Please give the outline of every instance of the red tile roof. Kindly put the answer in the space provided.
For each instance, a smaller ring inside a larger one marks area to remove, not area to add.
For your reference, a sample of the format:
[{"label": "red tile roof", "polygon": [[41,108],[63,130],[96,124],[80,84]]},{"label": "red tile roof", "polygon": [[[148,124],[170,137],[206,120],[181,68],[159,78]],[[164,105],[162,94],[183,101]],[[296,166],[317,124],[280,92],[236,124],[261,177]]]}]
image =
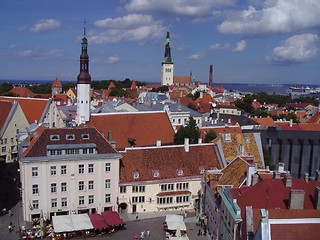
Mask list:
[{"label": "red tile roof", "polygon": [[114,83],[111,81],[108,87],[109,91],[110,90],[116,87]]},{"label": "red tile roof", "polygon": [[174,76],[173,79],[173,83],[176,84],[192,84],[192,76]]},{"label": "red tile roof", "polygon": [[132,80],[131,87],[129,88],[133,89],[136,89],[137,88],[135,80]]},{"label": "red tile roof", "polygon": [[15,97],[4,97],[0,96],[0,100],[15,101],[17,101],[21,107],[30,125],[36,121],[39,121],[48,103],[48,99],[25,98]]},{"label": "red tile roof", "polygon": [[299,127],[304,130],[307,131],[320,131],[320,124],[312,123],[307,123],[303,124],[299,124]]},{"label": "red tile roof", "polygon": [[253,120],[258,123],[262,126],[274,126],[275,124],[274,120],[272,120],[274,119],[270,117],[266,117],[264,118],[250,118]]},{"label": "red tile roof", "polygon": [[295,239],[304,240],[319,240],[320,238],[320,234],[319,227],[320,229],[320,224],[304,223],[306,224],[271,224],[270,229],[271,227],[271,239],[291,240]]},{"label": "red tile roof", "polygon": [[112,140],[116,141],[117,149],[122,149],[129,146],[128,142],[128,138],[132,138],[135,139],[136,146],[146,146],[155,145],[156,141],[161,140],[162,144],[173,143],[174,131],[170,121],[166,113],[164,112],[140,112],[138,113],[126,113],[106,114],[92,115],[90,121],[88,125],[96,128],[106,136],[108,135],[108,131],[112,131]]},{"label": "red tile roof", "polygon": [[[80,144],[88,144],[92,143],[96,144],[98,154],[111,153],[116,153],[116,150],[112,148],[112,147],[106,140],[95,128],[85,128],[79,127],[77,128],[63,128],[57,129],[59,128],[49,129],[39,128],[36,134],[33,134],[33,138],[31,139],[31,143],[27,149],[23,154],[23,157],[42,157],[47,156],[47,145],[57,145]],[[51,140],[51,135],[59,135],[59,140]],[[67,140],[67,135],[74,135],[74,140]],[[89,139],[83,139],[82,136],[84,134],[89,134]]]},{"label": "red tile roof", "polygon": [[7,101],[0,101],[0,107],[1,111],[0,118],[0,130],[1,130],[9,114],[13,104],[11,103],[13,102]]},{"label": "red tile roof", "polygon": [[9,92],[10,92],[14,94],[19,97],[31,97],[35,95],[35,93],[34,93],[30,90],[26,88],[22,87],[16,87],[12,88]]},{"label": "red tile roof", "polygon": [[320,122],[320,116],[319,112],[317,112],[306,122],[308,123],[312,123],[319,124]]},{"label": "red tile roof", "polygon": [[281,126],[281,129],[284,130],[303,130],[298,124],[294,123],[293,123],[291,127],[290,124],[291,123],[285,122],[276,122],[275,121],[276,125]]},{"label": "red tile roof", "polygon": [[57,78],[59,77],[56,77],[52,85],[52,88],[62,88],[62,85],[59,79]]},{"label": "red tile roof", "polygon": [[56,101],[62,101],[63,103],[67,103],[69,98],[67,94],[63,93],[58,93],[60,94],[55,94],[53,98],[55,102]]},{"label": "red tile roof", "polygon": [[[189,152],[186,152],[183,145],[175,146],[156,147],[138,148],[128,148],[123,152],[121,153],[123,157],[120,169],[120,183],[126,183],[140,181],[149,181],[163,179],[186,178],[188,177],[201,176],[201,169],[206,169],[219,168],[221,167],[217,156],[214,144],[202,144],[200,145],[189,145]],[[139,179],[134,179],[132,175],[137,171],[139,174]],[[154,177],[154,171],[159,171],[159,177]],[[182,176],[178,176],[178,171],[180,170],[184,171]]]}]

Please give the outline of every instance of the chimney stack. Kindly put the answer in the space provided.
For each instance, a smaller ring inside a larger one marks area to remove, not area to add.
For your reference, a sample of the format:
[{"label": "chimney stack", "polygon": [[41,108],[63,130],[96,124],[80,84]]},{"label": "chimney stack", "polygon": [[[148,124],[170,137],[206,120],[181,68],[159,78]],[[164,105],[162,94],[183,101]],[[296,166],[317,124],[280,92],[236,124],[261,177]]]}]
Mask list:
[{"label": "chimney stack", "polygon": [[314,196],[314,201],[315,209],[320,210],[320,187],[318,186],[319,187],[315,187]]},{"label": "chimney stack", "polygon": [[291,188],[292,186],[292,176],[290,174],[286,174],[284,179],[284,183],[286,188]]},{"label": "chimney stack", "polygon": [[280,179],[281,174],[280,173],[279,171],[274,171],[273,174],[273,179]]},{"label": "chimney stack", "polygon": [[202,138],[198,138],[198,144],[202,144]]},{"label": "chimney stack", "polygon": [[283,162],[279,162],[278,165],[278,171],[281,172],[279,173],[284,172],[284,163]]},{"label": "chimney stack", "polygon": [[251,186],[252,185],[253,177],[254,173],[255,175],[255,165],[253,164],[249,164],[247,167],[247,175],[246,184],[247,186]]},{"label": "chimney stack", "polygon": [[258,183],[259,176],[256,172],[252,177],[251,187],[252,186],[253,186]]},{"label": "chimney stack", "polygon": [[210,67],[209,80],[209,86],[212,87],[213,83],[213,67],[211,63]]},{"label": "chimney stack", "polygon": [[189,138],[184,138],[184,146],[185,152],[189,152]]},{"label": "chimney stack", "polygon": [[157,140],[156,142],[156,146],[159,146],[157,147],[161,146],[161,140]]},{"label": "chimney stack", "polygon": [[304,202],[305,192],[302,190],[295,189],[291,189],[290,191],[289,202],[289,209],[304,209]]},{"label": "chimney stack", "polygon": [[307,183],[308,183],[309,177],[309,173],[305,172],[307,173],[304,173],[304,178]]}]

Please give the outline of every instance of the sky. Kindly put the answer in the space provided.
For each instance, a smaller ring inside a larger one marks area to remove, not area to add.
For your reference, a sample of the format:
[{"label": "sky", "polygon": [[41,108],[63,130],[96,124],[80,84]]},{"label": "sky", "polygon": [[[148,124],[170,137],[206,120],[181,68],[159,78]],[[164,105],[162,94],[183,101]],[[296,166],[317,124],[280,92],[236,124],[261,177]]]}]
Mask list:
[{"label": "sky", "polygon": [[88,39],[89,68],[92,80],[116,79],[121,80],[128,78],[146,82],[161,82],[161,64],[163,60],[166,31],[169,30],[171,35],[171,53],[174,64],[174,75],[192,75],[196,81],[207,83],[209,78],[209,64],[213,64],[213,83],[242,83],[257,84],[261,83],[280,84],[311,84],[320,85],[320,0],[165,0],[53,0],[0,0],[0,80],[53,80],[57,77],[62,81],[75,81],[79,72],[79,60],[84,23],[86,20],[86,35]]}]

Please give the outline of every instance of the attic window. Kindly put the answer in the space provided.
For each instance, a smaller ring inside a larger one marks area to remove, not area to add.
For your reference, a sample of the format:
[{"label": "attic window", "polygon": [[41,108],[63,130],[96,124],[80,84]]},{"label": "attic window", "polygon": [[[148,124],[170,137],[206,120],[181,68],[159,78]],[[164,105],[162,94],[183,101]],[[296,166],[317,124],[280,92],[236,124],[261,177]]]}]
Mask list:
[{"label": "attic window", "polygon": [[139,179],[139,172],[134,172],[133,175],[133,179],[136,179],[134,180]]},{"label": "attic window", "polygon": [[90,139],[90,135],[88,134],[81,134],[81,136],[83,140],[87,140]]},{"label": "attic window", "polygon": [[224,132],[223,137],[224,142],[231,142],[231,133],[225,133]]},{"label": "attic window", "polygon": [[205,170],[202,166],[200,169],[200,174],[202,174],[206,171]]},{"label": "attic window", "polygon": [[183,174],[184,174],[182,169],[179,169],[177,172],[178,177],[179,176],[183,176]]},{"label": "attic window", "polygon": [[57,134],[55,135],[50,135],[50,140],[52,141],[56,141],[60,140],[60,136]]},{"label": "attic window", "polygon": [[247,137],[245,137],[245,140],[246,144],[250,144],[250,139]]},{"label": "attic window", "polygon": [[67,134],[66,136],[66,140],[75,140],[75,135],[73,134]]},{"label": "attic window", "polygon": [[158,178],[160,175],[158,170],[155,170],[153,173],[153,177],[156,178]]}]

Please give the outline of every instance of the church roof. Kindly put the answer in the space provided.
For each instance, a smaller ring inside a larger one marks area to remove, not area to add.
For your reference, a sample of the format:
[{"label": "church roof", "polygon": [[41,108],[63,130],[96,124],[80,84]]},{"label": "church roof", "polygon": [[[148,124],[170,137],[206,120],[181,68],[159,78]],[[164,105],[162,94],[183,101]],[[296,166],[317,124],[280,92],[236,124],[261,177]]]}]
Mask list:
[{"label": "church roof", "polygon": [[173,83],[176,84],[192,84],[192,76],[174,76],[173,79]]},{"label": "church roof", "polygon": [[56,77],[52,85],[52,88],[62,88],[62,85],[59,79],[57,78],[59,77]]}]

